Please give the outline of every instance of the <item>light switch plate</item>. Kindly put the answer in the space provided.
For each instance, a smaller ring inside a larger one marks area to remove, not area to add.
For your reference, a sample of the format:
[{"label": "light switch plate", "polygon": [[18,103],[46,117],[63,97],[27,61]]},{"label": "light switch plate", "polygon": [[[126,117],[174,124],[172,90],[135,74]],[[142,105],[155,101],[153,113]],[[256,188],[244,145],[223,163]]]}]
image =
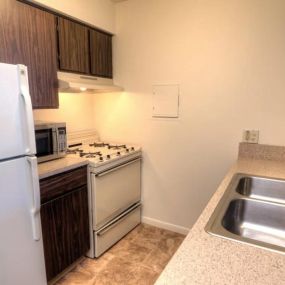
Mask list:
[{"label": "light switch plate", "polygon": [[243,142],[252,143],[258,143],[259,141],[259,130],[244,130],[243,133]]}]

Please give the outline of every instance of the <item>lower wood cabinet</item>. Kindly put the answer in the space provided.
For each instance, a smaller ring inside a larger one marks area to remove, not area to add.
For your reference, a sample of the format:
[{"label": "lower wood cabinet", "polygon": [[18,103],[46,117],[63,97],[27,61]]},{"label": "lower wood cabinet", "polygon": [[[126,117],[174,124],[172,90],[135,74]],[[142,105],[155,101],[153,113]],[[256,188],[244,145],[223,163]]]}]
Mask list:
[{"label": "lower wood cabinet", "polygon": [[[48,184],[51,192],[59,193],[58,189],[67,189],[66,193],[61,191],[61,195],[56,198],[46,202],[41,207],[41,213],[42,229],[44,248],[47,279],[49,281],[86,253],[90,247],[89,232],[88,199],[87,180],[87,170],[86,167],[48,178],[40,181],[41,188],[46,189]],[[67,178],[73,175],[81,178],[81,183],[75,181]],[[79,185],[85,183],[84,185],[72,190],[71,185]],[[78,175],[86,172],[86,181],[83,181],[82,175]]]}]

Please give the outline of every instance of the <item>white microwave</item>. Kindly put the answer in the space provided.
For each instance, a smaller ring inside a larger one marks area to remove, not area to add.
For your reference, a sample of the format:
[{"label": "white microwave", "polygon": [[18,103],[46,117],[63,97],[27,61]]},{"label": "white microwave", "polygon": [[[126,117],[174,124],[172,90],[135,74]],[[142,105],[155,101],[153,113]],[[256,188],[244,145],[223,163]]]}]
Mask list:
[{"label": "white microwave", "polygon": [[39,163],[60,158],[66,155],[67,142],[66,135],[66,123],[55,123],[51,122],[35,121],[35,129],[36,149],[37,153],[36,154]]}]

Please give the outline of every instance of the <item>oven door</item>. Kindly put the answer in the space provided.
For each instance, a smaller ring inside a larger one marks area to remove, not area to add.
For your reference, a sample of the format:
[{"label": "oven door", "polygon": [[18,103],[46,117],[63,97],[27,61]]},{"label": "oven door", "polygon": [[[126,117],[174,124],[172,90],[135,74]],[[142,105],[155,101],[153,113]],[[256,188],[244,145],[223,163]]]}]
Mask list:
[{"label": "oven door", "polygon": [[55,127],[50,127],[52,128],[35,129],[36,147],[36,151],[37,151],[36,155],[38,159],[38,162],[48,161],[57,157],[57,132]]},{"label": "oven door", "polygon": [[98,229],[138,201],[140,201],[141,195],[141,157],[98,173],[91,173],[93,216],[93,229],[98,231]]}]

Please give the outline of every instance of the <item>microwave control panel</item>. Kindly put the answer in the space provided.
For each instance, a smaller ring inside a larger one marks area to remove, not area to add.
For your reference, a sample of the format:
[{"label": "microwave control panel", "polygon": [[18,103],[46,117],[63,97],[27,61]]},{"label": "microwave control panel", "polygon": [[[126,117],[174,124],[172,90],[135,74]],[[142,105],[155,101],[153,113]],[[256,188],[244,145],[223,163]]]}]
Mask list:
[{"label": "microwave control panel", "polygon": [[66,140],[66,128],[64,127],[60,128],[58,128],[58,142],[59,152],[65,152],[66,150],[67,145]]}]

